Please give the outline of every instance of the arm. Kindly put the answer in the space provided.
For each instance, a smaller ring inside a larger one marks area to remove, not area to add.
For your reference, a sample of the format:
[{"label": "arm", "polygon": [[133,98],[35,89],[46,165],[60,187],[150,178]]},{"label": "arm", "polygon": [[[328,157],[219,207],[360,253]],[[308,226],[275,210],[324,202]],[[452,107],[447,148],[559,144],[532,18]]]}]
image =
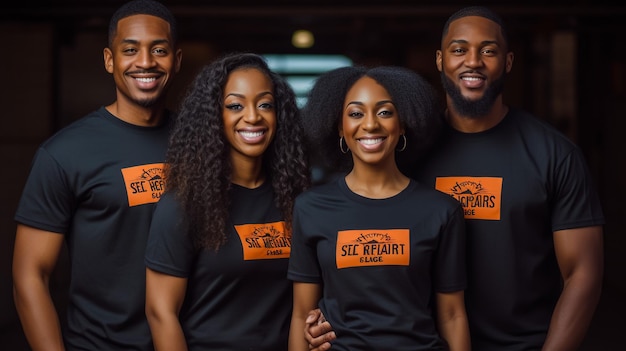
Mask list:
[{"label": "arm", "polygon": [[558,350],[577,350],[584,338],[600,297],[603,277],[603,229],[599,226],[564,230],[554,232],[554,241],[556,256],[564,283],[564,287],[552,316],[543,351]]},{"label": "arm", "polygon": [[468,322],[464,302],[464,292],[462,291],[447,293],[436,293],[437,315],[437,327],[443,339],[447,342],[450,351],[469,351],[471,347],[470,344],[470,336]]},{"label": "arm", "polygon": [[187,279],[173,276],[158,272],[147,268],[146,271],[146,315],[150,328],[153,339],[155,350],[172,350],[187,351],[186,340],[179,321],[178,315],[183,302],[186,291]]},{"label": "arm", "polygon": [[309,344],[309,351],[322,351],[329,350],[331,346],[330,342],[336,338],[336,336],[329,322],[325,320],[324,316],[319,308],[318,308],[309,312],[305,322],[305,330],[304,332],[305,338]]},{"label": "arm", "polygon": [[289,336],[289,351],[309,351],[308,343],[304,336],[306,320],[310,311],[316,307],[321,296],[321,288],[319,284],[315,284],[294,282],[293,287],[293,308]]},{"label": "arm", "polygon": [[49,280],[56,264],[62,248],[64,238],[62,234],[50,232],[19,224],[17,226],[12,269],[14,301],[25,335],[32,350],[64,350],[59,318],[49,291]]}]

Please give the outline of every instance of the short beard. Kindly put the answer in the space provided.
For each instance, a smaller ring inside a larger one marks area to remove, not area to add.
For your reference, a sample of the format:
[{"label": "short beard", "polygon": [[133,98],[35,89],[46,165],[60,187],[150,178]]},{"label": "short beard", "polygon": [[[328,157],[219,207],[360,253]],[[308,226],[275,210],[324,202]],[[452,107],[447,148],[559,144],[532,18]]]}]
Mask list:
[{"label": "short beard", "polygon": [[466,117],[475,118],[487,115],[490,111],[499,95],[501,94],[504,88],[504,73],[497,79],[493,83],[488,86],[482,97],[477,100],[469,100],[463,96],[459,87],[455,85],[453,81],[444,74],[443,70],[440,74],[442,84],[446,94],[448,95],[456,111],[461,115]]},{"label": "short beard", "polygon": [[138,105],[145,108],[151,108],[155,105],[160,101],[159,97],[154,97],[156,98],[137,99],[133,99],[134,102]]}]

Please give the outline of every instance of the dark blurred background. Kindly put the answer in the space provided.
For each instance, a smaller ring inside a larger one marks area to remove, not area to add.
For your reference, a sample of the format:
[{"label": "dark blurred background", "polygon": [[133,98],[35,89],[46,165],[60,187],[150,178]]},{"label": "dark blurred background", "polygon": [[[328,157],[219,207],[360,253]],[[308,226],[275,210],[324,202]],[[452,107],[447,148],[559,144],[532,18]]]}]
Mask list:
[{"label": "dark blurred background", "polygon": [[[626,280],[622,271],[626,260],[626,160],[621,142],[626,125],[626,5],[615,5],[613,0],[492,1],[472,2],[444,0],[432,1],[304,0],[226,1],[162,1],[171,8],[180,21],[180,36],[184,52],[183,67],[170,95],[170,105],[174,110],[183,91],[201,65],[228,51],[247,51],[277,55],[340,55],[357,64],[373,65],[386,64],[406,66],[419,72],[440,89],[439,78],[434,61],[443,25],[448,16],[461,7],[474,4],[490,5],[504,17],[515,54],[513,69],[506,82],[505,99],[509,104],[524,108],[554,125],[580,146],[585,154],[599,191],[607,220],[605,235],[606,267],[602,299],[581,351],[623,349],[622,335],[626,329]],[[108,19],[123,0],[47,0],[0,4],[0,38],[6,49],[0,56],[0,67],[4,70],[0,88],[0,104],[3,108],[0,136],[0,156],[5,162],[0,177],[4,195],[0,209],[0,349],[15,351],[28,350],[12,300],[11,264],[15,231],[13,215],[36,147],[54,132],[90,111],[114,101],[113,80],[104,69],[102,49],[107,45]],[[66,301],[68,273],[67,257],[63,254],[50,284],[58,307],[62,314]],[[300,29],[310,30],[316,39],[311,48],[296,48],[291,44],[292,33]]]}]

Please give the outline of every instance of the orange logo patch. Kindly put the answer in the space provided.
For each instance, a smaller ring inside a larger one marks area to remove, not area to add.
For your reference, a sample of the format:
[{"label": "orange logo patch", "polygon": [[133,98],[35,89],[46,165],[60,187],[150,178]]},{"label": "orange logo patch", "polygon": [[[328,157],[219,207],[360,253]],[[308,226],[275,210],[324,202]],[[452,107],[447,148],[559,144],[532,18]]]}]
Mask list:
[{"label": "orange logo patch", "polygon": [[125,184],[128,198],[129,206],[131,207],[145,204],[158,202],[164,190],[165,182],[163,174],[164,163],[155,163],[125,168],[121,170]]},{"label": "orange logo patch", "polygon": [[410,257],[410,237],[408,229],[391,229],[389,230],[353,230],[339,231],[337,236],[336,257],[336,264],[338,269],[351,267],[368,266],[401,265],[405,266],[409,265]]},{"label": "orange logo patch", "polygon": [[242,243],[244,261],[245,260],[273,259],[282,258],[289,258],[291,249],[291,238],[285,235],[285,223],[283,221],[264,224],[254,224],[234,225]]},{"label": "orange logo patch", "polygon": [[466,219],[495,220],[500,220],[502,185],[502,178],[488,177],[442,177],[436,179],[435,188],[440,191],[450,195],[459,201],[462,205]]}]

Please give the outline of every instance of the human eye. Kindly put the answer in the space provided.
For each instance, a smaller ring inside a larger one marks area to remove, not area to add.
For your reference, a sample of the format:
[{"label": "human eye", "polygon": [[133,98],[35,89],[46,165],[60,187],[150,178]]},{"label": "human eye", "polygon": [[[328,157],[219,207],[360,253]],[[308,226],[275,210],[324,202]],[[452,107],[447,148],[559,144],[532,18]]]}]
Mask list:
[{"label": "human eye", "polygon": [[241,104],[237,103],[232,103],[230,104],[225,105],[225,108],[232,111],[238,111],[244,108],[243,107]]},{"label": "human eye", "polygon": [[274,108],[274,103],[272,102],[261,102],[258,107],[261,109],[270,110]]},{"label": "human eye", "polygon": [[134,47],[126,47],[122,49],[122,53],[125,55],[132,55],[136,53],[137,51],[138,50]]},{"label": "human eye", "polygon": [[497,49],[490,47],[486,47],[481,50],[481,54],[488,56],[493,56],[497,55],[498,52]]},{"label": "human eye", "polygon": [[161,56],[166,56],[168,54],[168,50],[167,50],[164,48],[154,48],[153,51],[154,54]]},{"label": "human eye", "polygon": [[464,48],[460,46],[454,46],[450,48],[450,52],[455,55],[460,55],[464,54],[467,50]]},{"label": "human eye", "polygon": [[347,112],[347,116],[351,118],[359,118],[363,116],[363,113],[361,111],[355,110],[353,111],[349,111]]},{"label": "human eye", "polygon": [[394,112],[390,110],[384,109],[386,110],[383,110],[379,111],[378,115],[382,117],[387,118],[392,117],[394,114]]}]

